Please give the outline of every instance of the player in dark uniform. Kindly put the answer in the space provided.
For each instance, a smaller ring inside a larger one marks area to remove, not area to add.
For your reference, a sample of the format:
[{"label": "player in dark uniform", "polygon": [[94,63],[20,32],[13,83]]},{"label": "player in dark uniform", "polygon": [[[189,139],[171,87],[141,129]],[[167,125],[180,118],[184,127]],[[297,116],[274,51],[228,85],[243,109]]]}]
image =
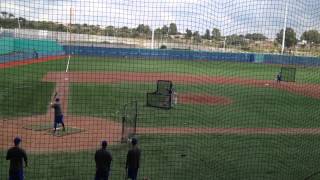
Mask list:
[{"label": "player in dark uniform", "polygon": [[20,148],[21,139],[18,137],[17,136],[14,140],[14,147],[10,148],[7,153],[6,158],[6,160],[10,160],[9,176],[9,180],[24,180],[23,163],[23,159],[25,163],[25,167],[29,166],[28,165],[28,161],[27,156],[25,152],[22,148]]},{"label": "player in dark uniform", "polygon": [[277,78],[277,83],[280,83],[282,79],[282,75],[280,71],[277,75],[276,80]]},{"label": "player in dark uniform", "polygon": [[33,57],[36,59],[40,58],[39,57],[39,55],[37,51],[35,50],[37,49],[33,49]]},{"label": "player in dark uniform", "polygon": [[51,102],[51,107],[54,108],[54,132],[55,134],[56,130],[58,124],[62,124],[63,130],[63,131],[65,130],[65,126],[63,118],[63,115],[61,107],[60,100],[59,98],[56,98],[56,101],[53,105]]},{"label": "player in dark uniform", "polygon": [[96,169],[95,180],[108,180],[110,169],[112,158],[112,157],[110,153],[106,148],[107,148],[107,141],[102,141],[102,148],[96,151],[95,156]]},{"label": "player in dark uniform", "polygon": [[132,148],[128,151],[127,155],[126,166],[127,174],[127,178],[131,179],[132,180],[137,180],[138,168],[139,170],[140,164],[141,150],[137,147],[138,142],[136,138],[132,138],[131,142],[132,146]]}]

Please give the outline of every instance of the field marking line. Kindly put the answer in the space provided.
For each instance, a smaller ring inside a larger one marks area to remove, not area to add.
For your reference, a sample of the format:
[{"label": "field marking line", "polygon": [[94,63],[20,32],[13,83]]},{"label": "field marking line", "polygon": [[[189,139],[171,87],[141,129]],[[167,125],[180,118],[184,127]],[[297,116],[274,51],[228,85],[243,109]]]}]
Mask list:
[{"label": "field marking line", "polygon": [[70,60],[71,56],[69,54],[68,59],[67,66],[65,72],[67,73],[68,72]]}]

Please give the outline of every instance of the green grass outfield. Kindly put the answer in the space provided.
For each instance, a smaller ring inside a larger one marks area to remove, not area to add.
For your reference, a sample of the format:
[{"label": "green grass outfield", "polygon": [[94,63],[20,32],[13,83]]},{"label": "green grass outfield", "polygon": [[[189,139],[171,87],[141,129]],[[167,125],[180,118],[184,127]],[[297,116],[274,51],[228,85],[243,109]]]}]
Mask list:
[{"label": "green grass outfield", "polygon": [[[107,84],[80,84],[72,83],[70,89],[69,106],[68,113],[93,116],[117,118],[120,107],[125,103],[135,99],[139,100],[139,126],[146,126],[217,127],[320,127],[319,110],[319,100],[279,90],[267,88],[259,88],[235,85],[177,85],[178,92],[190,92],[224,96],[233,100],[233,104],[225,106],[189,105],[179,105],[170,111],[145,107],[145,92],[155,90],[155,84],[131,83]],[[251,135],[246,136],[224,135],[204,135],[197,134],[185,136],[171,136],[147,135],[139,137],[143,151],[143,159],[140,177],[145,176],[155,179],[283,179],[302,179],[311,174],[320,170],[319,136]],[[280,70],[280,66],[273,65],[223,62],[208,62],[163,60],[151,60],[104,58],[72,57],[70,64],[70,71],[93,71],[168,72],[216,76],[232,76],[256,79],[274,79],[276,73]],[[42,77],[49,71],[64,71],[66,67],[66,60],[62,60],[5,69],[0,69],[0,119],[41,114],[45,114],[54,88],[54,83],[41,82]],[[75,153],[62,153],[34,154],[30,155],[30,167],[26,171],[27,179],[92,179],[94,172],[93,151]],[[123,145],[111,146],[112,153],[114,157],[112,179],[122,179],[124,171],[123,165],[127,147]],[[320,84],[320,68],[309,68],[297,67],[297,83],[311,83]],[[6,179],[8,165],[4,158],[6,152],[2,150],[0,164],[0,179]],[[185,153],[185,157],[180,156]]]},{"label": "green grass outfield", "polygon": [[[320,145],[320,136],[277,136],[265,135],[261,136],[209,135],[181,136],[166,136],[154,135],[152,136],[141,136],[140,139],[142,151],[142,162],[139,177],[148,177],[153,180],[167,179],[182,180],[208,179],[227,180],[237,179],[292,180],[302,180],[309,175],[320,170],[320,155],[319,151]],[[48,179],[52,180],[65,179],[72,180],[87,179],[93,179],[94,173],[94,151],[85,151],[87,152],[69,153],[53,153],[38,155],[34,154],[29,156],[30,162],[30,167],[26,169],[26,179],[39,180]],[[113,157],[111,179],[117,180],[123,179],[125,158],[128,146],[124,145],[110,146]],[[0,160],[0,179],[6,179],[8,164],[5,160]],[[317,175],[313,180],[318,179]]]}]

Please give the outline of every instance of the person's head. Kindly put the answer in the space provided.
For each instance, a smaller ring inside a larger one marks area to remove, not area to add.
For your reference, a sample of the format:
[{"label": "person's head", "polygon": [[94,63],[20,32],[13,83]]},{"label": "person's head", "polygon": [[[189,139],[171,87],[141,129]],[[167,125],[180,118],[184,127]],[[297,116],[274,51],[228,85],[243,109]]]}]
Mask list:
[{"label": "person's head", "polygon": [[132,146],[136,146],[138,144],[138,140],[136,138],[132,138],[131,141]]},{"label": "person's head", "polygon": [[105,149],[106,149],[107,145],[107,141],[105,140],[103,140],[101,144],[102,148]]},{"label": "person's head", "polygon": [[55,98],[57,99],[55,100],[57,103],[61,101],[60,100],[59,98]]},{"label": "person's head", "polygon": [[19,146],[21,142],[21,138],[19,137],[15,137],[14,140],[14,144],[15,146]]}]

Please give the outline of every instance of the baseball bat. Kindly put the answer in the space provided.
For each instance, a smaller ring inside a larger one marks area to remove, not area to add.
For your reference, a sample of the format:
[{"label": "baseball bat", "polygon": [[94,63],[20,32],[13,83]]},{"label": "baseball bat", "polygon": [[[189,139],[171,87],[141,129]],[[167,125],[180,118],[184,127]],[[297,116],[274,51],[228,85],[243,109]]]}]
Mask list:
[{"label": "baseball bat", "polygon": [[[58,93],[56,91],[55,93],[52,101],[54,102],[56,97],[57,97]],[[52,105],[52,102],[51,103]]]},{"label": "baseball bat", "polygon": [[54,99],[57,97],[58,93],[56,91],[55,94],[53,98]]}]

